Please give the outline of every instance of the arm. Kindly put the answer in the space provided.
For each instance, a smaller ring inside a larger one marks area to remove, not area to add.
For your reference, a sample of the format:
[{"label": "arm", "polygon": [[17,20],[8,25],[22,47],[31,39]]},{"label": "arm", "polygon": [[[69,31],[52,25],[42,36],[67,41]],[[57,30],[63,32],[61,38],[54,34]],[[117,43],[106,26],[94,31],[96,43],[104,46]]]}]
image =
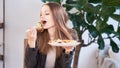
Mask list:
[{"label": "arm", "polygon": [[25,65],[26,68],[36,68],[37,62],[38,48],[37,50],[36,43],[37,35],[37,31],[35,27],[30,27],[32,28],[27,29],[26,33],[27,41],[27,47],[25,49],[25,55],[24,59]]},{"label": "arm", "polygon": [[35,68],[37,63],[37,59],[38,49],[36,48],[31,48],[28,46],[27,45],[25,52],[25,64],[26,68]]},{"label": "arm", "polygon": [[[72,47],[71,51],[70,49],[68,53],[66,50],[67,47],[62,47],[63,49],[61,56],[58,58],[57,59],[55,66],[55,68],[71,68],[71,63],[72,63],[75,50],[75,47]],[[71,34],[74,40],[77,40],[78,38],[75,32],[75,31],[70,32],[73,34]],[[69,46],[68,47],[69,49]],[[71,48],[71,47],[70,46],[70,48]],[[58,65],[59,65],[59,66],[58,67]]]},{"label": "arm", "polygon": [[[67,54],[64,50],[63,55],[65,57],[65,61],[67,66],[66,68],[71,68],[71,65],[73,58],[75,50],[75,48],[74,46],[72,51],[69,51],[71,52]],[[78,41],[78,37],[77,32],[76,30],[72,30],[71,33],[71,34],[73,38],[73,39]]]},{"label": "arm", "polygon": [[74,47],[73,51],[72,51],[68,54],[64,51],[66,50],[63,51],[62,56],[64,59],[66,67],[64,68],[71,68],[71,64],[72,62],[75,49]]}]

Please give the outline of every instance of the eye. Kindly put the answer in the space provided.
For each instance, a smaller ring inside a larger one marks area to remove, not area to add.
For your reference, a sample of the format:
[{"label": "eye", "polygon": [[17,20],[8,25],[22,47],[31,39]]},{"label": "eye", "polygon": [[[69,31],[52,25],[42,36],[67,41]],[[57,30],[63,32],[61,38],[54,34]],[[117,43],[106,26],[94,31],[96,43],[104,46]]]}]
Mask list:
[{"label": "eye", "polygon": [[49,15],[49,13],[45,13],[45,15]]},{"label": "eye", "polygon": [[43,14],[40,14],[40,18],[42,15]]}]

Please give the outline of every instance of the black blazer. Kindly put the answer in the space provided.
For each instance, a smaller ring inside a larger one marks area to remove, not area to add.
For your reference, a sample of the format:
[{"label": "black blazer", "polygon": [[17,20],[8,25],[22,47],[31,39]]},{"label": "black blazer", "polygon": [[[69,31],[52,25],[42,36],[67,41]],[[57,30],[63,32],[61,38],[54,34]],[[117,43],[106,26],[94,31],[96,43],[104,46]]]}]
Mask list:
[{"label": "black blazer", "polygon": [[[45,68],[45,64],[47,55],[43,54],[38,52],[38,48],[37,47],[35,48],[29,48],[29,46],[27,46],[25,50],[26,50],[25,53],[25,60],[24,60],[26,68]],[[56,58],[55,63],[55,67],[53,68],[71,68],[71,64],[73,57],[73,56],[75,49],[68,54],[65,53],[65,50],[63,50],[62,55],[60,57]],[[73,31],[72,34],[73,39],[77,40],[78,39],[76,31]]]},{"label": "black blazer", "polygon": [[[25,57],[25,64],[27,68],[45,68],[46,56],[45,54],[39,53],[37,48],[31,48],[27,47]],[[66,54],[64,49],[63,52],[61,56],[57,58],[56,57],[55,63],[55,67],[53,68],[71,68],[71,64],[73,56],[73,54],[74,50],[69,53],[71,54]]]}]

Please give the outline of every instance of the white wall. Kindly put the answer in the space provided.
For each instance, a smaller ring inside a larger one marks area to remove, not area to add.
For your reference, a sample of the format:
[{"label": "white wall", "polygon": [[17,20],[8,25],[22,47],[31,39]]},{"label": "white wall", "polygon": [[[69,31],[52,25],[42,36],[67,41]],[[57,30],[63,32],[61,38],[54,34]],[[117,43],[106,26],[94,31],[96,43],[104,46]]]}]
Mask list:
[{"label": "white wall", "polygon": [[81,50],[79,58],[79,63],[78,68],[98,68],[97,65],[97,61],[96,57],[97,49],[98,48],[97,45],[93,44],[92,45],[85,47],[81,48]]},{"label": "white wall", "polygon": [[[6,0],[6,22],[5,26],[6,30],[5,33],[6,31],[5,43],[6,47],[5,45],[5,63],[6,61],[5,66],[6,64],[5,68],[23,68],[23,48],[24,44],[23,42],[25,41],[23,41],[25,37],[25,33],[26,29],[33,25],[37,22],[39,21],[39,12],[41,5],[41,4],[40,0]],[[2,0],[0,0],[1,3]]]}]

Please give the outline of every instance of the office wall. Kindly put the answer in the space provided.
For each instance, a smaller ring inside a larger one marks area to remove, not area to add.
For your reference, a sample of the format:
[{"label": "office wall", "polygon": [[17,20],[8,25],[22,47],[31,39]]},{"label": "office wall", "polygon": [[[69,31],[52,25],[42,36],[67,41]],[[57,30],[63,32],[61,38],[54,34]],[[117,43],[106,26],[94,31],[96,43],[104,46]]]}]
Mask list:
[{"label": "office wall", "polygon": [[24,43],[25,33],[26,29],[30,27],[31,26],[32,26],[37,22],[39,21],[39,11],[41,7],[42,3],[41,4],[40,0],[6,0],[6,22],[5,26],[6,30],[5,33],[6,31],[5,38],[5,63],[6,61],[5,66],[5,68],[23,68],[23,49],[24,45],[23,41]]}]

